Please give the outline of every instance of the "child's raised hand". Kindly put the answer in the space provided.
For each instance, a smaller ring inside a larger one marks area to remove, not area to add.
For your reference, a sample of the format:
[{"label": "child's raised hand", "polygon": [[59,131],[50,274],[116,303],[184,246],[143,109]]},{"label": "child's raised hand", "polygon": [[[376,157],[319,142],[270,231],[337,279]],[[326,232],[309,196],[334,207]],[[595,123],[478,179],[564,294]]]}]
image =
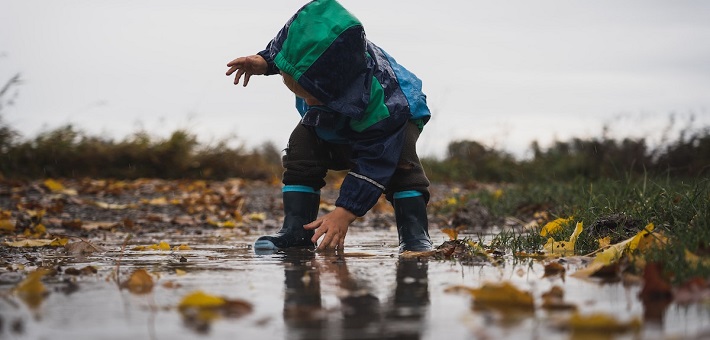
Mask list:
[{"label": "child's raised hand", "polygon": [[266,73],[268,69],[268,65],[265,59],[258,55],[249,55],[251,56],[240,57],[231,61],[227,65],[229,68],[225,75],[229,76],[236,71],[234,83],[236,86],[239,82],[240,78],[244,75],[244,79],[243,86],[246,87],[250,79],[251,75],[261,75]]}]

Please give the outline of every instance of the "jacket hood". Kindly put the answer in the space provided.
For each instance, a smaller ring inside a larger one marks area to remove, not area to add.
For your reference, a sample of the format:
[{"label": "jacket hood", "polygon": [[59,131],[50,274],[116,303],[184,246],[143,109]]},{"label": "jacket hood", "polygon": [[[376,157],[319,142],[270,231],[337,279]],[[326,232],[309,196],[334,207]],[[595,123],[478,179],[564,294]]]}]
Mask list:
[{"label": "jacket hood", "polygon": [[355,119],[361,119],[369,102],[370,90],[373,71],[373,62],[366,57],[367,42],[361,22],[335,0],[315,0],[302,7],[287,23],[270,45],[269,52],[279,70],[290,75],[309,93],[331,109]]}]

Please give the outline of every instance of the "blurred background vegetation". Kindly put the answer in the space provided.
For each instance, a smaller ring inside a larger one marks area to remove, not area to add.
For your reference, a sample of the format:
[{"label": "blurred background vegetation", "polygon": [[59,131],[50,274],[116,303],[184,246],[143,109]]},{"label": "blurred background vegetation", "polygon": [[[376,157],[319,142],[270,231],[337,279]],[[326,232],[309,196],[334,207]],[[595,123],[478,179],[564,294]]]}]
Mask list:
[{"label": "blurred background vegetation", "polygon": [[[0,177],[25,179],[49,177],[70,178],[86,177],[128,179],[148,177],[173,179],[188,178],[223,179],[232,177],[267,180],[281,177],[281,150],[269,142],[254,149],[229,146],[226,140],[213,145],[201,145],[194,134],[183,130],[174,131],[169,138],[156,138],[144,132],[138,132],[120,141],[90,135],[71,125],[44,132],[32,138],[24,138],[0,117]],[[644,139],[628,139],[618,140],[606,138],[575,139],[555,142],[551,147],[543,149],[533,142],[530,148],[533,156],[528,159],[517,159],[504,151],[489,148],[476,141],[466,140],[450,142],[446,156],[441,159],[425,158],[422,162],[431,180],[439,182],[511,182],[550,180],[569,180],[581,177],[590,179],[615,178],[647,174],[674,177],[706,177],[710,172],[710,129],[706,128],[693,133],[682,133],[671,143],[656,149],[649,149]]]}]

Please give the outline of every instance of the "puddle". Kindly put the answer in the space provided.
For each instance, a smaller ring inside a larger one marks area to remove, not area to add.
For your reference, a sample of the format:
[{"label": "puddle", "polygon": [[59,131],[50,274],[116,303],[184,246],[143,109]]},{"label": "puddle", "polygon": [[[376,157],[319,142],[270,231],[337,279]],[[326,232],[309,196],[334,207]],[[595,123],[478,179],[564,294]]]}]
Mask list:
[{"label": "puddle", "polygon": [[[80,258],[52,250],[28,250],[26,254],[36,257],[33,261],[25,260],[28,269],[39,264],[58,265],[63,269],[95,266],[97,274],[69,275],[65,272],[44,279],[49,293],[34,310],[11,292],[23,276],[6,271],[0,279],[0,337],[10,339],[234,339],[468,339],[528,338],[567,339],[573,334],[556,326],[569,316],[569,312],[548,312],[538,307],[527,313],[511,313],[475,308],[470,296],[445,292],[448,287],[459,285],[479,287],[486,282],[510,282],[520,289],[531,292],[538,306],[542,294],[556,284],[564,289],[566,302],[576,305],[581,313],[604,312],[624,321],[637,318],[643,321],[640,331],[614,334],[617,339],[653,338],[699,338],[710,335],[710,306],[697,304],[688,306],[670,305],[658,312],[645,310],[638,297],[640,285],[626,287],[621,283],[601,283],[561,277],[543,278],[544,269],[541,263],[533,261],[518,264],[508,261],[500,265],[465,266],[455,261],[401,259],[397,256],[396,231],[351,229],[348,238],[348,256],[341,258],[301,251],[266,255],[256,255],[250,247],[257,235],[241,236],[224,229],[205,231],[200,235],[173,235],[164,240],[172,245],[187,244],[192,249],[179,251],[120,251],[125,235],[115,233],[104,239],[91,240],[108,251]],[[243,315],[222,314],[202,320],[180,312],[177,307],[185,296],[197,290],[230,300],[246,301],[252,305],[251,311]],[[119,288],[112,276],[118,265],[120,281],[126,280],[134,269],[142,268],[151,273],[155,284],[149,294],[137,294]],[[155,235],[146,234],[131,240],[132,245],[156,243]],[[434,230],[431,237],[439,243],[447,237]],[[22,263],[18,257],[7,263]]]}]

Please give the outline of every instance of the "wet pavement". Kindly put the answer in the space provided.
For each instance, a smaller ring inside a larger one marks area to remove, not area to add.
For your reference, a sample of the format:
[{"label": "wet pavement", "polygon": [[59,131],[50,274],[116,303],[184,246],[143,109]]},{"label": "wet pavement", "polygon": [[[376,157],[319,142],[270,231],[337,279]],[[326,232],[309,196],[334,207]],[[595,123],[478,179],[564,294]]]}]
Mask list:
[{"label": "wet pavement", "polygon": [[[613,338],[624,339],[703,338],[710,334],[710,306],[701,304],[664,306],[658,311],[649,310],[638,298],[639,285],[591,282],[563,276],[544,277],[543,263],[536,261],[513,262],[511,258],[499,264],[464,265],[454,260],[403,259],[397,255],[396,230],[350,228],[345,257],[338,257],[302,251],[261,255],[254,253],[250,246],[258,235],[243,235],[231,229],[212,229],[199,234],[144,234],[131,240],[130,244],[148,244],[165,241],[172,245],[187,244],[190,250],[121,250],[124,234],[114,233],[92,241],[106,251],[77,257],[52,249],[15,254],[7,263],[23,263],[28,272],[34,265],[59,266],[64,270],[43,280],[49,292],[33,309],[12,291],[24,275],[5,270],[0,277],[0,339],[376,339],[566,339],[581,336],[564,328],[569,311],[548,311],[538,307],[541,295],[555,285],[564,289],[566,302],[576,305],[581,313],[607,313],[622,321],[642,319],[641,330],[612,333]],[[523,291],[530,291],[536,300],[535,310],[519,312],[478,308],[469,295],[448,292],[452,286],[478,287],[487,282],[510,282]],[[206,316],[187,312],[178,308],[185,295],[198,291],[251,305],[247,312]],[[146,293],[139,294],[119,287],[114,278],[117,269],[122,283],[138,268],[148,271],[156,284]],[[94,266],[98,272],[70,276],[68,268],[80,268]],[[438,245],[448,237],[433,229],[432,237]],[[576,264],[566,263],[569,272],[574,271]]]}]

